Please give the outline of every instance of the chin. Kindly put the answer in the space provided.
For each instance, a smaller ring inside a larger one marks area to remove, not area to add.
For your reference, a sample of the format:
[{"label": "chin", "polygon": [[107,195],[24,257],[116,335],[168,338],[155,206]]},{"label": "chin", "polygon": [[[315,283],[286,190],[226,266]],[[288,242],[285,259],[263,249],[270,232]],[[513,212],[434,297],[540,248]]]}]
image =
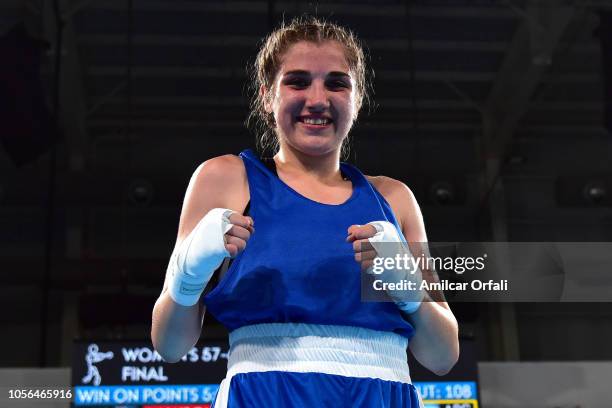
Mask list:
[{"label": "chin", "polygon": [[341,148],[341,144],[336,143],[335,140],[332,144],[329,140],[322,141],[314,140],[308,140],[301,143],[291,143],[291,146],[304,154],[311,156],[319,156],[329,154]]},{"label": "chin", "polygon": [[338,141],[335,135],[315,135],[301,134],[297,132],[283,137],[285,142],[291,149],[296,150],[304,154],[311,156],[316,156],[330,153],[337,149],[339,149],[341,145],[341,141]]}]

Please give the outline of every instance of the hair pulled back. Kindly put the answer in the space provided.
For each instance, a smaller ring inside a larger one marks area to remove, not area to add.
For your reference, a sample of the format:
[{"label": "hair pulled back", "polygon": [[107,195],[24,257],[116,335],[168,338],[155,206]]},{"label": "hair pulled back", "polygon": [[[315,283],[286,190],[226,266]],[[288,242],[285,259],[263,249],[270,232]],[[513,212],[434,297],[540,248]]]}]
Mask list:
[{"label": "hair pulled back", "polygon": [[[359,40],[352,31],[339,25],[311,16],[302,16],[294,18],[289,24],[283,23],[264,39],[251,69],[251,92],[250,113],[246,122],[247,126],[255,131],[257,135],[257,146],[263,151],[270,150],[275,153],[278,148],[278,141],[275,131],[276,124],[272,113],[265,111],[265,96],[259,91],[262,87],[268,90],[272,88],[284,55],[291,46],[302,41],[307,41],[320,44],[326,41],[336,41],[344,47],[347,62],[356,84],[356,111],[359,112],[364,102],[368,102],[368,82],[366,76],[366,67],[365,54]],[[273,93],[267,92],[268,97]]]}]

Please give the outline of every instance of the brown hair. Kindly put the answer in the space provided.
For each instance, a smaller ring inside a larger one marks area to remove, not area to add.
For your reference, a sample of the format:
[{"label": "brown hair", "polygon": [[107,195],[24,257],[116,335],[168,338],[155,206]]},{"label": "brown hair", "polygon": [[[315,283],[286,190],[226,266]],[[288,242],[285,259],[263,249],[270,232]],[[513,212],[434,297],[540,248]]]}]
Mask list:
[{"label": "brown hair", "polygon": [[339,25],[311,16],[302,16],[294,18],[287,26],[283,21],[280,26],[264,39],[252,68],[251,79],[251,94],[250,113],[246,121],[247,127],[251,128],[257,133],[258,147],[263,151],[270,149],[274,151],[278,149],[278,141],[274,134],[275,124],[273,114],[265,111],[265,105],[264,96],[259,92],[262,86],[269,90],[272,86],[281,64],[282,55],[293,45],[301,41],[308,41],[319,44],[325,41],[336,41],[343,45],[349,68],[355,77],[357,97],[356,102],[357,113],[365,102],[369,103],[369,79],[366,73],[366,55],[360,42],[352,31]]}]

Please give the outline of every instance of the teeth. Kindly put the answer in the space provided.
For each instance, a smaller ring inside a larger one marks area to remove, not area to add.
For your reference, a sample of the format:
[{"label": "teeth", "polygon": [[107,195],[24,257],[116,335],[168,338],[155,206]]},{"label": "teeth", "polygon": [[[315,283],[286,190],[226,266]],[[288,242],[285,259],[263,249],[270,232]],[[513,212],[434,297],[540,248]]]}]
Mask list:
[{"label": "teeth", "polygon": [[329,120],[324,118],[305,118],[304,117],[303,122],[307,124],[319,125],[328,124],[329,122]]}]

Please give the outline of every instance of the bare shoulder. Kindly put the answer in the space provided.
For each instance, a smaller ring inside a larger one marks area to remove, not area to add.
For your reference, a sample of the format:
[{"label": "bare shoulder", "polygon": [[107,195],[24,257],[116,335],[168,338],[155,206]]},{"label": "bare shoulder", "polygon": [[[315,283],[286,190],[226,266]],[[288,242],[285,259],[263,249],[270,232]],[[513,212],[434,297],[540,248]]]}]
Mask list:
[{"label": "bare shoulder", "polygon": [[411,189],[404,183],[391,177],[383,176],[366,176],[369,182],[380,192],[390,205],[405,235],[418,236],[424,235],[424,229],[421,211],[417,201]]},{"label": "bare shoulder", "polygon": [[211,180],[226,181],[234,181],[239,179],[246,178],[246,171],[243,162],[238,156],[230,154],[218,156],[205,161],[197,168],[194,174],[200,177],[210,178]]},{"label": "bare shoulder", "polygon": [[215,157],[204,162],[196,169],[190,181],[187,194],[190,198],[194,195],[193,199],[203,199],[215,207],[231,208],[235,197],[244,195],[245,189],[248,195],[248,185],[245,168],[241,159],[237,156],[228,154],[226,155]]},{"label": "bare shoulder", "polygon": [[366,176],[368,180],[383,196],[391,205],[391,201],[408,201],[404,204],[416,204],[416,200],[413,193],[405,183],[393,178],[385,176]]},{"label": "bare shoulder", "polygon": [[204,215],[213,208],[228,208],[241,213],[249,198],[248,183],[245,168],[241,158],[234,155],[223,155],[206,160],[196,168],[189,182],[183,203],[179,228],[179,237],[187,235]]}]

